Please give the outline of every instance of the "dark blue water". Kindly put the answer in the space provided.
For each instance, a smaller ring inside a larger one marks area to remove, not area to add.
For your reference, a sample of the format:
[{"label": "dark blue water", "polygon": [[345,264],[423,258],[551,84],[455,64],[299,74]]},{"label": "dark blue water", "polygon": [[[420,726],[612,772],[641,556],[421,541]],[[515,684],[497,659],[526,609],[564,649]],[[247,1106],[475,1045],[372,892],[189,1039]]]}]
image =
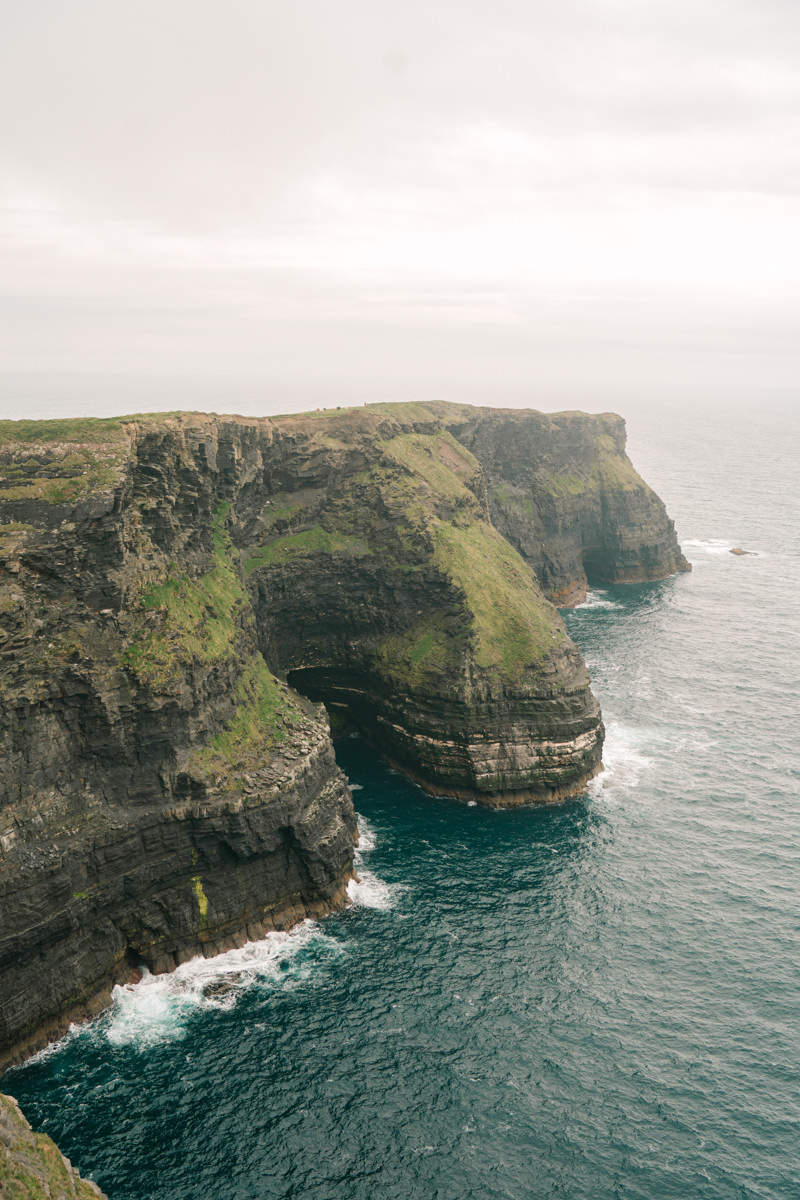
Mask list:
[{"label": "dark blue water", "polygon": [[[694,572],[659,584],[599,591],[567,620],[585,652],[609,727],[605,772],[583,799],[548,810],[496,812],[430,799],[392,773],[357,739],[339,745],[367,835],[356,905],[343,915],[119,993],[116,1009],[3,1081],[31,1119],[116,1200],[424,1200],[672,1198],[714,1200],[800,1197],[800,702],[800,505],[797,488],[800,424],[789,410],[698,412],[641,413],[630,421],[632,457],[674,514]],[[728,552],[736,544],[756,553],[740,558]]]}]

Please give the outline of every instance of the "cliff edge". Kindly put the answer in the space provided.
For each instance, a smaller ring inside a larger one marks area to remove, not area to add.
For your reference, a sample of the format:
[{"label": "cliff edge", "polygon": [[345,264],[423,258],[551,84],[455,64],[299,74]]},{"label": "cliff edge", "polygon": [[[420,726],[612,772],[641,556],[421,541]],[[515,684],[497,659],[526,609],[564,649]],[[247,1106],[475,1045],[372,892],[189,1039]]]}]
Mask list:
[{"label": "cliff edge", "polygon": [[348,783],[335,764],[328,720],[356,725],[389,759],[431,792],[497,805],[545,802],[578,793],[600,766],[604,727],[583,661],[550,600],[576,598],[590,579],[654,579],[686,566],[663,507],[625,457],[621,419],[410,403],[264,419],[178,414],[120,419],[0,423],[0,1065],[19,1059],[108,1002],[111,986],[146,966],[165,971],[199,952],[208,955],[345,904],[357,833]]},{"label": "cliff edge", "polygon": [[33,1132],[13,1097],[0,1094],[0,1200],[104,1200],[104,1194],[94,1182],[83,1179],[68,1160],[62,1154],[49,1136]]}]

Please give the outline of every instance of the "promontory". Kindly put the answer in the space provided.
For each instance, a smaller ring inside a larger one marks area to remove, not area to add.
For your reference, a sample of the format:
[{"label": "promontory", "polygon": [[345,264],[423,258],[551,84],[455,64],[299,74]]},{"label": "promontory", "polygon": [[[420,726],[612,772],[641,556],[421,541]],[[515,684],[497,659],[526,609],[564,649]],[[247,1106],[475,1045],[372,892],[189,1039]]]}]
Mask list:
[{"label": "promontory", "polygon": [[613,414],[544,413],[424,403],[370,406],[261,419],[188,413],[122,418],[0,422],[0,1066],[18,1060],[107,1003],[111,986],[142,968],[163,972],[199,953],[209,955],[345,905],[358,834],[348,782],[336,764],[330,732],[353,727],[429,793],[498,806],[548,802],[579,793],[600,767],[604,727],[584,663],[554,605],[580,601],[589,582],[627,583],[659,579],[688,568],[663,505],[626,457],[624,421]]}]

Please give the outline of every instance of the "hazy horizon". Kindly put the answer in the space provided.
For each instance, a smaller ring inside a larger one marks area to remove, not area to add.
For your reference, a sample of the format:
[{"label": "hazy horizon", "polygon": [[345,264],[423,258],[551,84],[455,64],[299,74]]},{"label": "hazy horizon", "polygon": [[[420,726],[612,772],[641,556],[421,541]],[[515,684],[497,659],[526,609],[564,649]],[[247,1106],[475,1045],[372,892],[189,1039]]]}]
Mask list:
[{"label": "hazy horizon", "polygon": [[0,417],[35,417],[178,407],[275,411],[386,399],[461,399],[471,402],[598,410],[734,398],[762,404],[792,396],[800,360],[796,335],[800,271],[798,10],[779,0],[655,0],[644,8],[627,0],[568,0],[563,4],[439,0],[390,8],[361,0],[300,0],[290,8],[261,0],[123,6],[95,0],[30,0],[0,17]]}]

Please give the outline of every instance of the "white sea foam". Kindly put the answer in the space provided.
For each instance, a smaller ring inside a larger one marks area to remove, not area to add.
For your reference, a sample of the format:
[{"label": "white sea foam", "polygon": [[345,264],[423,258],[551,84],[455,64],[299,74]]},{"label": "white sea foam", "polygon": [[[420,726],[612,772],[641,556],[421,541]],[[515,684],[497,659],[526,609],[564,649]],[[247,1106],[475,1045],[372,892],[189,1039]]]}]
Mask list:
[{"label": "white sea foam", "polygon": [[617,609],[621,606],[616,602],[608,598],[607,592],[601,591],[596,591],[588,590],[584,601],[574,607],[577,609]]},{"label": "white sea foam", "polygon": [[47,1044],[44,1048],[34,1054],[29,1058],[25,1060],[25,1065],[43,1062],[55,1054],[59,1053],[71,1040],[85,1032],[87,1026],[79,1025],[73,1023],[69,1027],[68,1031],[58,1040]]},{"label": "white sea foam", "polygon": [[589,794],[598,799],[607,799],[611,793],[636,787],[647,770],[653,766],[655,760],[647,755],[645,749],[651,736],[649,731],[621,725],[611,721],[607,728],[603,754],[604,769],[588,786]]},{"label": "white sea foam", "polygon": [[202,1009],[231,1009],[244,990],[257,984],[290,985],[310,975],[312,964],[297,960],[299,953],[309,947],[335,954],[343,953],[341,944],[325,936],[314,921],[306,921],[288,933],[270,933],[263,939],[208,959],[198,957],[180,966],[171,974],[155,976],[146,971],[140,983],[114,987],[112,1010],[91,1028],[117,1046],[132,1044],[143,1048],[160,1042],[178,1040],[184,1036],[190,1015]]},{"label": "white sea foam", "polygon": [[370,822],[364,817],[358,813],[356,814],[359,833],[359,843],[356,853],[356,857],[360,860],[362,855],[371,851],[375,848],[376,840],[376,833],[374,828]]},{"label": "white sea foam", "polygon": [[729,553],[737,544],[729,540],[719,539],[683,539],[681,544],[684,551],[689,552],[694,551],[700,554],[715,555],[721,555]]},{"label": "white sea foam", "polygon": [[347,889],[348,895],[354,907],[367,908],[383,911],[387,911],[395,907],[398,895],[404,890],[403,886],[398,884],[389,884],[382,880],[369,870],[357,865],[358,880],[351,880],[348,884]]},{"label": "white sea foam", "polygon": [[364,855],[370,853],[375,847],[377,836],[374,826],[365,817],[356,813],[360,837],[359,842],[354,858],[354,863],[358,879],[350,881],[347,887],[347,894],[354,908],[368,908],[384,911],[394,908],[397,896],[404,890],[403,885],[395,884],[388,884],[364,866]]}]

